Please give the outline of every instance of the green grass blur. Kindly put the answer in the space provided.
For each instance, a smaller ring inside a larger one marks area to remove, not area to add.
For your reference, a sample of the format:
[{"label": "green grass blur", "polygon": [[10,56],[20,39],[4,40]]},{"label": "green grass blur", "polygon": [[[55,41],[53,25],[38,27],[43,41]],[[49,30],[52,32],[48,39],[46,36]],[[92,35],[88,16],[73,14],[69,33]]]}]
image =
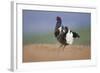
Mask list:
[{"label": "green grass blur", "polygon": [[[47,33],[24,33],[23,36],[23,45],[32,44],[53,44],[57,43],[57,41],[55,37],[54,36],[54,32],[49,32]],[[91,32],[89,31],[91,31],[90,27],[85,27],[87,28],[82,28],[75,30],[80,36],[80,38],[79,39],[75,39],[74,43],[72,44],[74,44],[77,45],[75,44],[82,45],[90,45],[91,43]]]}]

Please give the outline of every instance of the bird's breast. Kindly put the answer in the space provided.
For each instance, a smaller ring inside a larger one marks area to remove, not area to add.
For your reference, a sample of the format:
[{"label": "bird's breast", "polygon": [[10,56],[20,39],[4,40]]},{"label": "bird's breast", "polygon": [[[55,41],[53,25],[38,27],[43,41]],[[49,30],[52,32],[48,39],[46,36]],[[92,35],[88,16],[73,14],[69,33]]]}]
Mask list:
[{"label": "bird's breast", "polygon": [[73,39],[73,34],[72,31],[71,33],[69,29],[67,34],[66,32],[66,43],[71,44],[73,43],[74,37]]}]

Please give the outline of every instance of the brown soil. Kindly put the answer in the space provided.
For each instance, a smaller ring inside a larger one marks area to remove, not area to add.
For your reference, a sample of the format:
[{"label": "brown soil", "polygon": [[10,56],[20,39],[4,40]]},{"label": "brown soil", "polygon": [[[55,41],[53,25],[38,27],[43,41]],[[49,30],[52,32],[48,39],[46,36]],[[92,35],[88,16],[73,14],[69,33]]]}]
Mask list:
[{"label": "brown soil", "polygon": [[62,46],[60,49],[58,45],[59,44],[32,44],[30,45],[24,45],[23,48],[23,62],[32,62],[47,61],[54,61],[69,60],[75,60],[90,59],[91,57],[91,50],[89,46],[77,45],[70,45],[66,46],[63,50]]}]

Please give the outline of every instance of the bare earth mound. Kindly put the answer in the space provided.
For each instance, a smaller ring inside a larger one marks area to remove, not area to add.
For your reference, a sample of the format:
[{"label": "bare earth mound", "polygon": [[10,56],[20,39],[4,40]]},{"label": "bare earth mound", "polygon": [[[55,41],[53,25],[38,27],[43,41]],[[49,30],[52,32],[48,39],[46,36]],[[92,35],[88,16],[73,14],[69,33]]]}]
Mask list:
[{"label": "bare earth mound", "polygon": [[32,45],[27,45],[23,46],[23,62],[32,62],[47,61],[54,61],[69,60],[75,60],[90,59],[91,57],[91,50],[89,46],[77,45],[70,45],[65,47],[63,51],[63,48],[59,48],[58,44],[30,44]]}]

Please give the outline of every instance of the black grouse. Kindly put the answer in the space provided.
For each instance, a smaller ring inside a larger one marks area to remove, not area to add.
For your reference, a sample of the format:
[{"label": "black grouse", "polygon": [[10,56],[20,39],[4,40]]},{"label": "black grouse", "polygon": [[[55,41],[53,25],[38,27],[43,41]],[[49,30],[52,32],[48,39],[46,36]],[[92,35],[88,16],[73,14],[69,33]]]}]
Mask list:
[{"label": "black grouse", "polygon": [[67,45],[68,45],[72,44],[75,38],[79,38],[80,37],[78,33],[71,31],[67,26],[63,26],[62,24],[62,20],[61,17],[57,16],[56,19],[57,23],[56,21],[55,31],[54,34],[57,39],[60,44],[61,42],[61,46],[59,47],[65,46],[63,48]]}]

